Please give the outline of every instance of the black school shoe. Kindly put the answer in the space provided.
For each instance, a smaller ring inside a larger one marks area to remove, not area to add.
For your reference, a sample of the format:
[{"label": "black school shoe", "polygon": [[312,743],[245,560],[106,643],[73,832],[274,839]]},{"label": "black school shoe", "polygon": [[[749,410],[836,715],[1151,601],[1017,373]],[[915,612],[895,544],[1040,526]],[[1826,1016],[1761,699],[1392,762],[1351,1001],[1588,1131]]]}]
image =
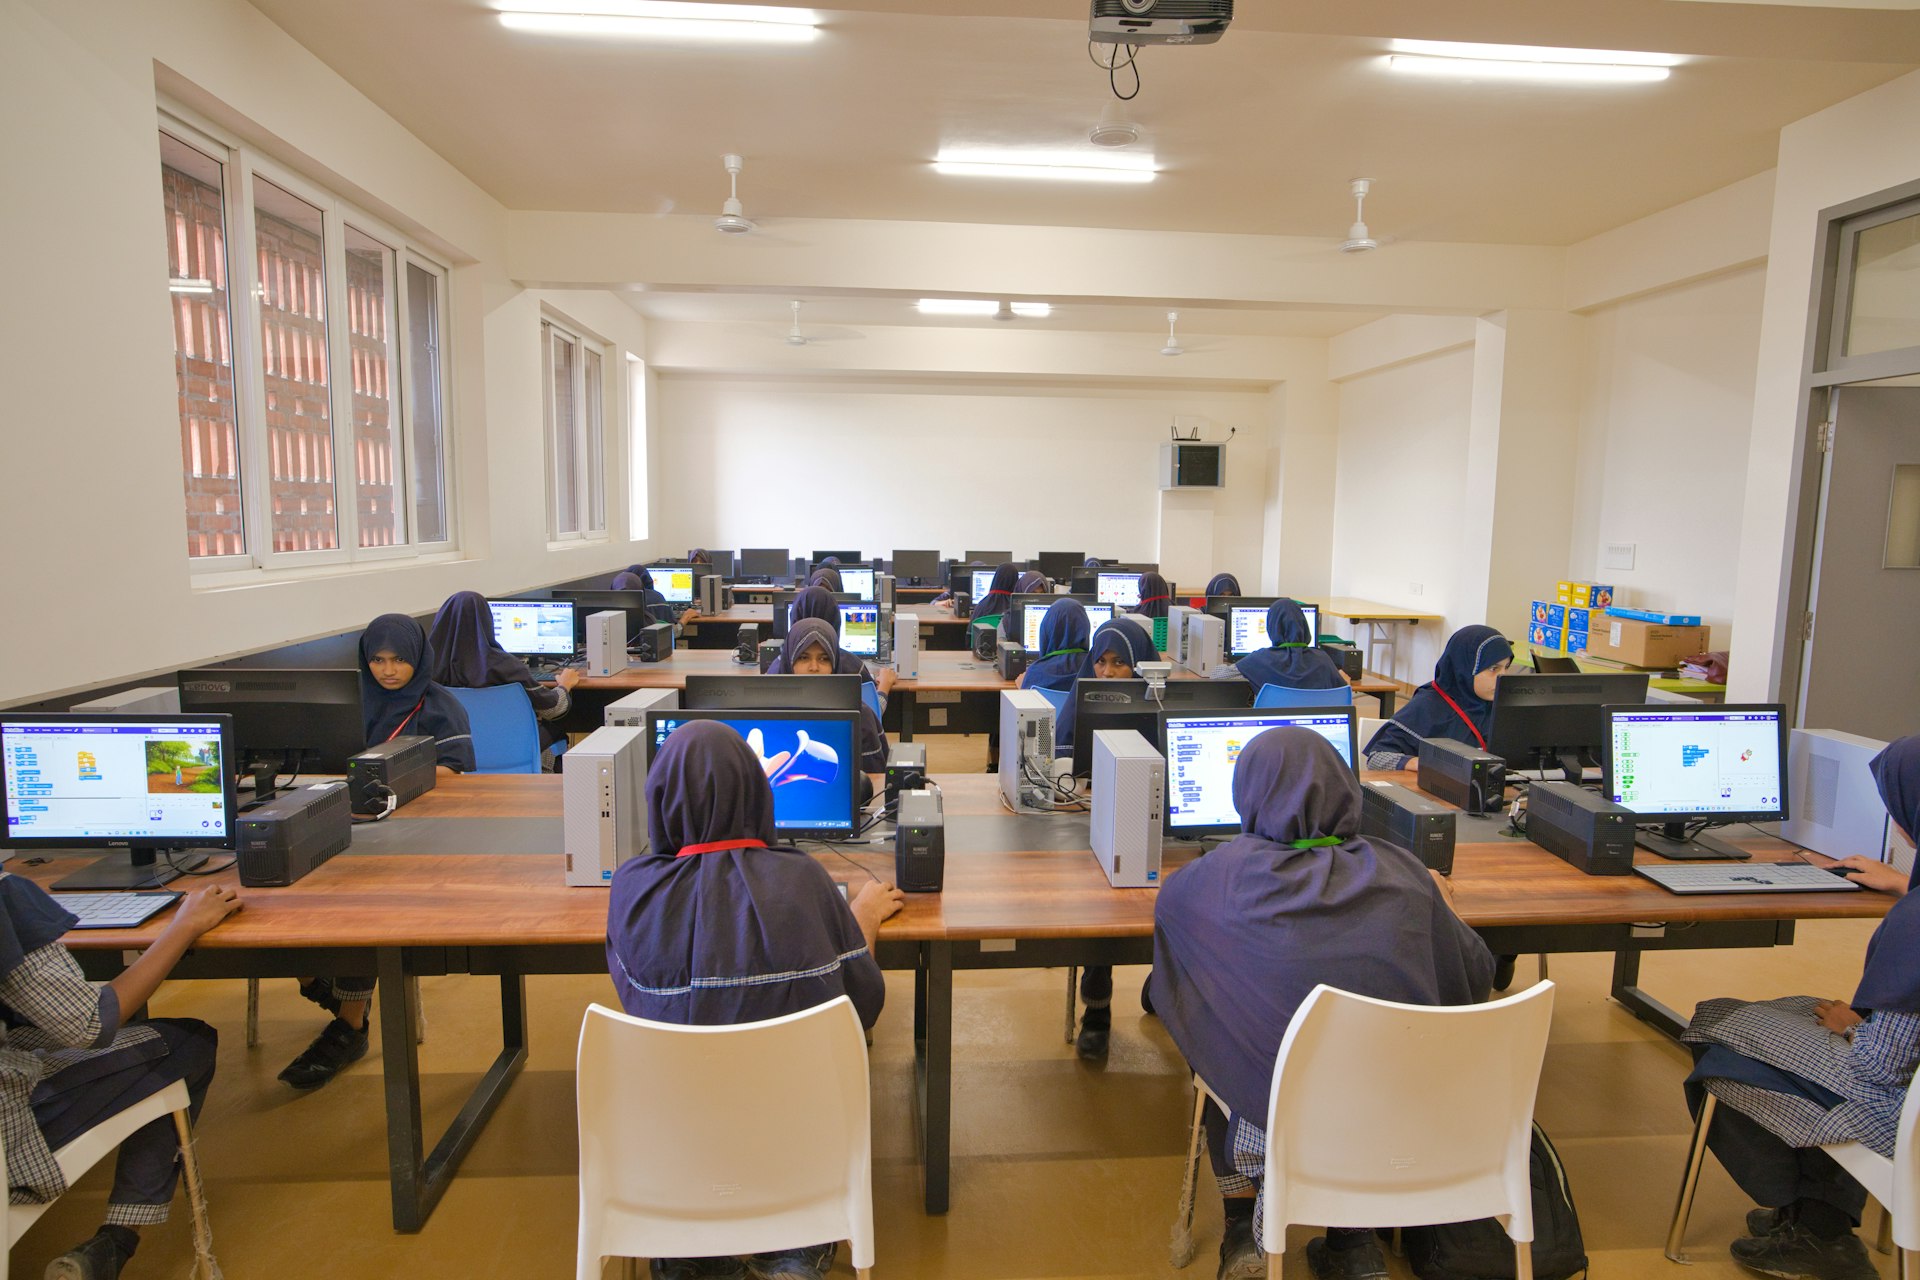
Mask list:
[{"label": "black school shoe", "polygon": [[335,995],[331,980],[326,978],[317,978],[299,983],[298,992],[304,998],[321,1007],[333,1015],[338,1016],[342,1004]]},{"label": "black school shoe", "polygon": [[1228,1220],[1225,1224],[1221,1246],[1217,1280],[1264,1280],[1267,1273],[1266,1259],[1254,1236],[1251,1215],[1244,1218]]},{"label": "black school shoe", "polygon": [[102,1227],[94,1236],[49,1263],[45,1273],[45,1280],[117,1280],[131,1255],[114,1237],[114,1228]]},{"label": "black school shoe", "polygon": [[748,1272],[744,1261],[737,1257],[709,1257],[703,1258],[656,1259],[650,1262],[650,1280],[747,1280]]},{"label": "black school shoe", "polygon": [[298,1089],[312,1089],[325,1084],[347,1066],[365,1056],[369,1047],[369,1034],[367,1028],[354,1029],[337,1016],[331,1020],[311,1044],[279,1074],[279,1079]]},{"label": "black school shoe", "polygon": [[820,1280],[832,1266],[838,1250],[837,1242],[820,1245],[753,1255],[746,1259],[747,1268],[756,1280]]},{"label": "black school shoe", "polygon": [[1851,1232],[1828,1238],[1817,1237],[1794,1221],[1779,1225],[1770,1235],[1744,1237],[1732,1242],[1729,1252],[1736,1261],[1754,1272],[1787,1280],[1876,1280],[1878,1273],[1860,1239]]},{"label": "black school shoe", "polygon": [[1376,1235],[1369,1233],[1364,1242],[1353,1247],[1336,1250],[1330,1247],[1325,1236],[1317,1237],[1309,1241],[1306,1252],[1309,1269],[1316,1280],[1384,1280],[1388,1273],[1383,1250]]}]

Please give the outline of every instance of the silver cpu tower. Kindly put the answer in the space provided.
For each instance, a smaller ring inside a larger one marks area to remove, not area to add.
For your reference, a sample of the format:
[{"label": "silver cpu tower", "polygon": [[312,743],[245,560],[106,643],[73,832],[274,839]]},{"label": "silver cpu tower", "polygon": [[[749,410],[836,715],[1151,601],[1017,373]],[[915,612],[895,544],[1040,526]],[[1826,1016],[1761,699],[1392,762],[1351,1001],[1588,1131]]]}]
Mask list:
[{"label": "silver cpu tower", "polygon": [[1165,789],[1165,762],[1159,751],[1135,730],[1097,730],[1093,736],[1091,843],[1096,858],[1113,888],[1157,887],[1160,881]]},{"label": "silver cpu tower", "polygon": [[[1016,809],[1038,807],[1033,802],[1047,803],[1054,770],[1055,711],[1052,704],[1037,691],[1013,689],[1001,692],[999,743],[999,776],[1002,793],[1009,805]],[[1032,781],[1033,776],[1050,780],[1046,786]]]},{"label": "silver cpu tower", "polygon": [[608,886],[617,867],[646,850],[647,839],[644,782],[646,747],[644,729],[604,725],[573,746],[561,757],[563,777],[563,846],[565,857],[565,882],[570,886]]},{"label": "silver cpu tower", "polygon": [[624,610],[608,610],[589,614],[585,621],[585,645],[588,674],[596,676],[610,676],[625,670],[628,664],[626,627],[627,615]]}]

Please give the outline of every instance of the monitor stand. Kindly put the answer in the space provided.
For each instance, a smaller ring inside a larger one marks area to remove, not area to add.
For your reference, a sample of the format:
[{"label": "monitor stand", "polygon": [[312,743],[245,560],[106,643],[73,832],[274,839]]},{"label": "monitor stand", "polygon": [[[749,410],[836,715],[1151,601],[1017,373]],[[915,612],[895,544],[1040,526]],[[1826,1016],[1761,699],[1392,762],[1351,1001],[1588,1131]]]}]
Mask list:
[{"label": "monitor stand", "polygon": [[157,888],[170,882],[186,872],[197,869],[208,861],[208,854],[188,851],[184,849],[169,850],[169,858],[162,862],[153,850],[139,850],[110,854],[50,885],[53,890],[139,890]]},{"label": "monitor stand", "polygon": [[1686,834],[1686,823],[1663,823],[1658,830],[1642,827],[1636,831],[1636,843],[1666,859],[1681,861],[1706,860],[1750,860],[1751,854],[1702,831],[1689,839]]}]

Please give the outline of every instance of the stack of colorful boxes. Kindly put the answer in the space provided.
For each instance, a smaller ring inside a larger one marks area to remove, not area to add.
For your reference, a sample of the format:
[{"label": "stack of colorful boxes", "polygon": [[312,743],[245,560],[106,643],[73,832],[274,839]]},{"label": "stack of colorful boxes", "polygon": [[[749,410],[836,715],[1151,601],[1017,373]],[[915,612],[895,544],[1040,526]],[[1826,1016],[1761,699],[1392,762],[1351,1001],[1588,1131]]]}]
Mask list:
[{"label": "stack of colorful boxes", "polygon": [[1528,636],[1531,647],[1548,652],[1579,653],[1586,650],[1593,624],[1613,602],[1614,590],[1612,585],[1564,581],[1557,583],[1555,600],[1533,601]]}]

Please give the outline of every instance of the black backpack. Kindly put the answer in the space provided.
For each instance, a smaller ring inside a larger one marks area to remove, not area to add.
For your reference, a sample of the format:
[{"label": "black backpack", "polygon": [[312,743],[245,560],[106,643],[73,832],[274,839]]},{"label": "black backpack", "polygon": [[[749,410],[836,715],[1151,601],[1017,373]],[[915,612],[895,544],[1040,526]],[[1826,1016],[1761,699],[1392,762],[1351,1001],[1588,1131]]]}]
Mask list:
[{"label": "black backpack", "polygon": [[[1533,1224],[1532,1260],[1535,1280],[1564,1280],[1587,1271],[1589,1265],[1567,1175],[1557,1152],[1537,1123],[1533,1126],[1530,1154]],[[1418,1280],[1513,1280],[1516,1274],[1514,1245],[1497,1221],[1491,1218],[1463,1223],[1407,1228],[1401,1232],[1404,1252]]]}]

